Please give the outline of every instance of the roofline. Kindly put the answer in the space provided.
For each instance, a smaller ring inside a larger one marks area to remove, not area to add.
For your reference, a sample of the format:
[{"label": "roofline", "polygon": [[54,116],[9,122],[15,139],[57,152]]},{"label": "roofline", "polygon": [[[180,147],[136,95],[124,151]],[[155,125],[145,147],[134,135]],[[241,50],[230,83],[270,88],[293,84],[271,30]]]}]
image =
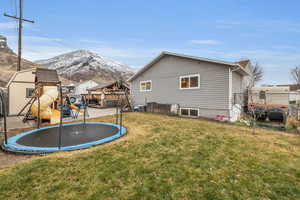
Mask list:
[{"label": "roofline", "polygon": [[10,79],[8,83],[6,84],[5,88],[8,88],[11,83],[13,80],[17,75],[17,74],[25,72],[30,71],[36,70],[36,68],[32,68],[28,69],[19,71],[16,71]]},{"label": "roofline", "polygon": [[81,82],[78,82],[74,84],[75,87],[82,84],[86,83],[90,81],[92,81],[97,84],[99,85],[99,83],[91,79],[90,80],[86,80]]},{"label": "roofline", "polygon": [[[106,87],[110,86],[118,82],[119,81],[114,81],[114,82],[107,84],[103,86],[101,86],[99,85],[92,88],[86,89],[89,91],[91,91],[105,88]],[[129,89],[130,88],[123,80],[122,84]]]},{"label": "roofline", "polygon": [[165,51],[162,52],[150,62],[147,64],[141,69],[126,81],[130,82],[133,81],[135,79],[141,74],[151,67],[154,64],[158,61],[164,56],[166,55],[173,56],[190,59],[194,60],[207,62],[224,65],[234,67],[239,67],[241,70],[243,75],[249,75],[247,71],[244,70],[242,66],[237,63],[223,61],[212,59],[205,58],[193,56],[185,55],[186,54],[181,54]]}]

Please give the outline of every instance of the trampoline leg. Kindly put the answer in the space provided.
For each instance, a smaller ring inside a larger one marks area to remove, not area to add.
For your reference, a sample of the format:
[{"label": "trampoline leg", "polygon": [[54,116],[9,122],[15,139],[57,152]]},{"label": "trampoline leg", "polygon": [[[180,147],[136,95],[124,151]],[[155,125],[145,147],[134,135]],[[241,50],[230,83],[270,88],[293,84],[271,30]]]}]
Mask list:
[{"label": "trampoline leg", "polygon": [[61,82],[59,83],[60,99],[60,118],[59,133],[59,139],[58,137],[59,141],[59,145],[58,146],[59,150],[61,149],[62,137],[61,139],[62,135],[62,128],[63,112],[63,101],[62,97],[63,99],[62,93],[62,89]]},{"label": "trampoline leg", "polygon": [[120,129],[119,127],[120,131],[120,135],[122,135],[122,108],[120,111]]}]

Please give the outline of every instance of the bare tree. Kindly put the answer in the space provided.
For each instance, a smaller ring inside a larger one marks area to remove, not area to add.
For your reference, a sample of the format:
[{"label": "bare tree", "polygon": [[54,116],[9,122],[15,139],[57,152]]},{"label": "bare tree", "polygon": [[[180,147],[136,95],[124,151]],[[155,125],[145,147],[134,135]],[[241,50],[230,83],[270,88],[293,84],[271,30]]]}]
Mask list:
[{"label": "bare tree", "polygon": [[298,66],[294,67],[291,71],[291,75],[293,79],[296,83],[296,84],[300,84],[300,66]]},{"label": "bare tree", "polygon": [[255,64],[251,64],[250,67],[250,81],[248,87],[249,89],[253,87],[260,81],[263,79],[264,72],[263,69],[260,64],[256,62]]},{"label": "bare tree", "polygon": [[248,79],[247,88],[247,89],[243,96],[245,106],[246,104],[247,106],[247,116],[249,117],[250,125],[250,126],[252,129],[253,134],[255,134],[256,121],[259,117],[259,113],[255,106],[253,106],[254,101],[253,96],[256,94],[253,94],[252,88],[260,81],[263,79],[264,72],[262,67],[259,63],[255,62],[257,63],[250,63],[249,70],[250,74]]}]

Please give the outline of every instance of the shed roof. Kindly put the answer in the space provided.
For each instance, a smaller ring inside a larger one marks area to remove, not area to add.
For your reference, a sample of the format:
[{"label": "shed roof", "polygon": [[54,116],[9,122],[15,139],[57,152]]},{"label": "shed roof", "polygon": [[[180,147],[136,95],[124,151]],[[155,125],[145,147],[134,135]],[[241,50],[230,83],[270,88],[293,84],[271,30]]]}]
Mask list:
[{"label": "shed roof", "polygon": [[237,71],[238,71],[243,75],[249,75],[249,73],[243,68],[245,67],[241,65],[245,63],[233,62],[222,61],[218,60],[205,58],[192,56],[182,54],[174,53],[166,51],[163,51],[160,55],[155,58],[149,63],[135,74],[128,80],[130,82],[137,78],[137,77],[150,68],[161,59],[165,56],[169,55],[170,56],[174,56],[189,59],[199,61],[207,62],[224,65],[230,67],[237,67]]},{"label": "shed roof", "polygon": [[36,69],[37,68],[32,68],[28,69],[15,72],[12,77],[11,77],[9,81],[5,87],[8,88],[12,82],[13,82],[17,75],[22,73],[30,71],[34,72]]},{"label": "shed roof", "polygon": [[36,71],[36,82],[40,82],[44,83],[49,82],[54,83],[58,83],[60,81],[56,70],[49,69],[43,68],[37,68]]}]

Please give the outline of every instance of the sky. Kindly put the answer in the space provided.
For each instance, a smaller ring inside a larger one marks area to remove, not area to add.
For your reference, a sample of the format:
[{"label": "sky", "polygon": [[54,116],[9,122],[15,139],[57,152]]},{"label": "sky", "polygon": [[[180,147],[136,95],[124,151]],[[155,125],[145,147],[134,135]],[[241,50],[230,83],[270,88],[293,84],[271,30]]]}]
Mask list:
[{"label": "sky", "polygon": [[[128,65],[137,70],[149,62],[162,51],[168,51],[190,55],[234,62],[246,58],[258,63],[264,68],[264,78],[261,84],[285,84],[293,82],[290,75],[290,69],[300,64],[300,0],[294,0],[285,1],[277,0],[183,0],[112,0],[108,1],[100,0],[24,0],[24,18],[35,20],[35,24],[24,23],[24,31],[23,54],[25,59],[36,60],[50,58],[57,55],[80,49],[92,50],[100,55]],[[3,16],[4,12],[14,15],[17,13],[17,0],[0,0],[0,33],[8,38],[9,45],[15,50],[17,46],[17,34],[16,21]]]}]

